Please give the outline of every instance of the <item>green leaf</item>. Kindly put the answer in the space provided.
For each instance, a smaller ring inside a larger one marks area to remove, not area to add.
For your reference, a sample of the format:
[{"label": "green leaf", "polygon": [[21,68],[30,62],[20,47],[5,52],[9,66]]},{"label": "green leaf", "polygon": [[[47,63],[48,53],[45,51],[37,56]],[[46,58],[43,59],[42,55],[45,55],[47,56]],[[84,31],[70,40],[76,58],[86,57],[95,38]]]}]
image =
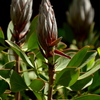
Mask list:
[{"label": "green leaf", "polygon": [[0,76],[2,76],[4,78],[9,78],[10,76],[10,71],[12,70],[0,69]]},{"label": "green leaf", "polygon": [[9,87],[8,83],[3,80],[0,79],[0,94],[1,96],[8,87]]},{"label": "green leaf", "polygon": [[85,65],[89,63],[89,61],[90,61],[96,57],[97,53],[95,50],[91,50],[93,51],[88,51],[85,56],[81,64],[80,68],[84,67]]},{"label": "green leaf", "polygon": [[37,41],[38,40],[37,37],[36,30],[38,18],[38,14],[36,17],[35,16],[31,23],[29,30],[30,30],[27,35],[26,38],[26,40],[23,46],[22,47],[23,50],[26,51],[31,51],[36,48],[38,48]]},{"label": "green leaf", "polygon": [[66,68],[59,72],[56,76],[56,78],[55,83],[58,84],[62,85],[68,87],[66,86],[71,86],[72,85],[76,82],[78,78],[80,73],[79,69],[73,68],[75,67],[69,68],[70,67]]},{"label": "green leaf", "polygon": [[47,100],[43,97],[45,96],[41,93],[33,92],[37,98],[37,100]]},{"label": "green leaf", "polygon": [[100,57],[100,47],[97,48],[97,50]]},{"label": "green leaf", "polygon": [[11,86],[11,90],[14,92],[16,92],[21,91],[26,89],[27,87],[23,79],[19,74],[14,71],[13,72],[10,79]]},{"label": "green leaf", "polygon": [[87,77],[81,80],[79,80],[74,84],[70,87],[73,91],[79,91],[87,87],[88,85],[87,84],[91,81],[92,77],[93,76],[88,76],[90,77]]},{"label": "green leaf", "polygon": [[76,98],[75,100],[100,100],[100,96],[99,95],[91,94],[89,95],[87,95]]},{"label": "green leaf", "polygon": [[7,39],[10,40],[11,40],[12,36],[12,33],[10,32],[13,32],[14,25],[13,27],[12,21],[10,21],[7,29]]},{"label": "green leaf", "polygon": [[15,61],[16,59],[14,55],[14,51],[10,48],[8,50],[8,57],[9,61]]},{"label": "green leaf", "polygon": [[30,81],[28,72],[27,69],[28,71],[26,64],[23,62],[21,62],[21,66],[23,71],[23,75],[25,82],[27,85],[28,87],[30,85]]},{"label": "green leaf", "polygon": [[8,49],[8,47],[0,46],[0,51],[2,51]]},{"label": "green leaf", "polygon": [[62,56],[60,57],[55,61],[57,62],[55,66],[56,66],[55,69],[55,71],[60,71],[65,68],[66,68],[66,67],[71,59],[68,59]]},{"label": "green leaf", "polygon": [[28,40],[32,33],[36,32],[37,27],[38,15],[34,17],[31,23],[29,30],[30,30],[27,35],[26,38],[26,42]]},{"label": "green leaf", "polygon": [[2,30],[0,26],[0,43],[5,46],[5,44],[4,40],[5,40],[3,31]]},{"label": "green leaf", "polygon": [[70,67],[78,67],[82,62],[87,52],[91,47],[89,46],[85,46],[85,47],[81,49],[81,50],[76,53],[76,54],[71,60],[67,66]]},{"label": "green leaf", "polygon": [[86,73],[81,75],[78,79],[79,80],[83,79],[91,75],[96,72],[96,71],[100,69],[100,60],[98,60],[94,65],[92,69],[86,72]]},{"label": "green leaf", "polygon": [[20,47],[11,41],[6,40],[6,41],[11,47],[22,59],[22,60],[30,66],[34,68],[33,64],[31,62],[27,56],[20,48]]},{"label": "green leaf", "polygon": [[6,63],[2,66],[6,69],[12,69],[13,68],[16,61],[10,61]]},{"label": "green leaf", "polygon": [[38,92],[42,90],[44,88],[45,84],[43,80],[39,79],[35,79],[31,82],[30,87],[33,91]]},{"label": "green leaf", "polygon": [[62,50],[66,48],[68,46],[63,42],[59,42],[57,45],[57,49],[61,51]]},{"label": "green leaf", "polygon": [[26,51],[32,51],[34,49],[38,48],[37,39],[38,41],[36,32],[33,32],[28,39],[28,42],[26,39],[26,41],[22,47],[23,50]]},{"label": "green leaf", "polygon": [[92,58],[87,64],[87,71],[91,69],[93,66],[95,62],[95,58]]},{"label": "green leaf", "polygon": [[94,75],[92,84],[89,86],[88,90],[90,91],[94,91],[94,92],[99,89],[100,85],[100,74],[99,70],[95,72]]}]

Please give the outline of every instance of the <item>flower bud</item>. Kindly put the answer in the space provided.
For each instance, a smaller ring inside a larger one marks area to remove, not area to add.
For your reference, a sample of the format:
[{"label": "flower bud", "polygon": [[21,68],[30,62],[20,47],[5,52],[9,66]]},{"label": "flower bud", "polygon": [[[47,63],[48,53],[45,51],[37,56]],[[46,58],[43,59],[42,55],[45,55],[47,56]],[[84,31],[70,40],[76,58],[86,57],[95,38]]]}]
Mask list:
[{"label": "flower bud", "polygon": [[[49,0],[42,0],[39,11],[38,22],[37,29],[38,39],[40,44],[42,48],[47,53],[49,50],[49,48],[54,46],[57,44],[55,44],[57,39],[57,26],[54,12],[51,5]],[[53,43],[54,45],[52,45]]]},{"label": "flower bud", "polygon": [[84,39],[86,38],[88,33],[89,33],[91,25],[92,25],[94,17],[94,10],[91,5],[90,0],[73,0],[73,1],[69,9],[69,12],[67,12],[68,23],[70,24],[74,31],[76,39],[80,41],[86,40]]},{"label": "flower bud", "polygon": [[32,15],[32,0],[12,0],[10,12],[12,22],[14,26],[14,31],[13,32],[14,36],[20,39],[20,38],[24,37],[24,36],[27,32],[29,28],[30,24],[30,19]]}]

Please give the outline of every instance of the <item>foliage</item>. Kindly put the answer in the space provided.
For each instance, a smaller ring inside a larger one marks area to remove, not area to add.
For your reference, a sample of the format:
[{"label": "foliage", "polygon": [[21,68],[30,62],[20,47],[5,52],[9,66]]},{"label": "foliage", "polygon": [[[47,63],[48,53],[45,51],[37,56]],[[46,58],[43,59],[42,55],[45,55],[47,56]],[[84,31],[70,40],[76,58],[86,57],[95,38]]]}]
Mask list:
[{"label": "foliage", "polygon": [[[0,99],[3,100],[14,100],[14,97],[15,93],[20,91],[22,96],[23,100],[47,100],[48,89],[49,83],[48,85],[49,78],[48,71],[47,60],[42,54],[38,46],[38,41],[36,33],[36,27],[37,23],[38,15],[32,20],[30,27],[30,31],[27,33],[25,42],[21,44],[21,46],[18,45],[12,41],[11,42],[12,36],[11,30],[13,30],[13,25],[11,21],[8,26],[7,33],[8,38],[9,39],[5,40],[4,34],[1,28],[0,29]],[[60,51],[71,57],[71,59],[69,59],[65,57],[57,55],[55,55],[55,72],[54,79],[55,77],[53,88],[53,99],[72,100],[88,100],[86,99],[95,100],[99,100],[100,98],[100,47],[96,45],[95,44],[100,41],[98,39],[99,36],[95,37],[95,42],[89,42],[89,36],[87,39],[82,45],[82,48],[78,48],[78,46],[77,45],[72,43],[73,39],[73,36],[69,36],[67,37],[72,37],[67,40],[70,44],[68,49],[67,44],[63,42],[59,42],[57,47],[56,48]],[[12,50],[20,57],[20,61],[21,69],[20,73],[16,73],[14,69],[16,64],[16,60],[14,57],[14,53],[10,51]],[[59,32],[65,32],[65,36],[67,33],[65,29],[66,26],[69,31],[70,29],[66,24],[63,29],[59,29]],[[89,33],[94,35],[92,30],[92,33]],[[61,33],[58,34],[61,35]]]}]

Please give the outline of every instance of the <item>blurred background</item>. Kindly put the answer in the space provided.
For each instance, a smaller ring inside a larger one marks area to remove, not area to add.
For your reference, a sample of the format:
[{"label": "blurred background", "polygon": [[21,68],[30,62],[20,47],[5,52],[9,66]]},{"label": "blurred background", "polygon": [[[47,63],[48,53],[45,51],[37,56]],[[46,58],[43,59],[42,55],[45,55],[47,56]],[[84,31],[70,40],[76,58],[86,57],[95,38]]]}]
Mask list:
[{"label": "blurred background", "polygon": [[[70,27],[67,22],[66,11],[68,11],[70,6],[72,2],[72,0],[50,0],[52,5],[53,5],[53,7],[55,14],[57,22],[59,34],[59,36],[62,36],[63,37],[63,41],[68,44],[69,44],[73,41],[70,39],[74,37],[69,36],[68,39],[66,34],[69,32],[70,36],[72,34],[70,28]],[[1,0],[0,5],[0,26],[4,32],[5,34],[6,37],[6,33],[7,27],[10,21],[10,8],[11,0]],[[94,18],[94,31],[97,30],[95,31],[99,33],[100,29],[100,16],[99,11],[100,7],[99,4],[99,0],[90,0],[91,4],[94,9],[95,13]],[[39,6],[41,2],[41,0],[34,0],[33,3],[33,12],[32,19],[37,15],[39,10]],[[69,28],[67,32],[66,30],[66,33],[64,28]]]}]

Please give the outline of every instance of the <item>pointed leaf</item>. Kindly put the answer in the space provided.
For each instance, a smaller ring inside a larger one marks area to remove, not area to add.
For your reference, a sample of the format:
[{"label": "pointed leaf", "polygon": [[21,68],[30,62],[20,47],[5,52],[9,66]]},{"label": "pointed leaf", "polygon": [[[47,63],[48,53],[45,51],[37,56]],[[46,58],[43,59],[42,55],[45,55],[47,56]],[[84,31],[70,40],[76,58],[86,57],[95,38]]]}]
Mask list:
[{"label": "pointed leaf", "polygon": [[8,49],[8,47],[4,46],[6,47],[2,46],[0,46],[0,51],[2,51]]},{"label": "pointed leaf", "polygon": [[74,84],[77,80],[79,76],[80,71],[73,67],[71,68],[66,68],[59,72],[56,76],[56,81],[55,79],[56,84],[58,84],[68,87],[66,86],[70,86]]},{"label": "pointed leaf", "polygon": [[33,19],[30,26],[29,30],[30,30],[27,35],[26,38],[26,42],[34,31],[35,33],[37,28],[38,15],[36,15]]},{"label": "pointed leaf", "polygon": [[3,80],[0,79],[0,94],[1,96],[8,87],[9,87],[8,83]]},{"label": "pointed leaf", "polygon": [[93,51],[88,51],[85,56],[81,64],[80,68],[84,67],[87,63],[88,65],[88,62],[92,60],[92,59],[96,57],[97,53],[96,50],[91,50]]},{"label": "pointed leaf", "polygon": [[6,40],[6,41],[11,47],[22,59],[22,60],[30,66],[34,68],[33,64],[31,62],[27,56],[20,48],[20,47],[11,41]]},{"label": "pointed leaf", "polygon": [[67,66],[70,67],[78,67],[82,62],[87,52],[91,47],[89,46],[85,46],[85,47],[81,49],[81,50],[76,53],[76,54],[71,60]]},{"label": "pointed leaf", "polygon": [[45,84],[43,80],[37,79],[35,79],[31,82],[30,87],[33,91],[38,92],[42,90],[44,88]]},{"label": "pointed leaf", "polygon": [[5,45],[4,38],[5,40],[4,35],[4,34],[0,26],[0,43],[3,45]]},{"label": "pointed leaf", "polygon": [[0,69],[0,76],[2,76],[4,78],[9,78],[10,76],[10,71],[12,70]]},{"label": "pointed leaf", "polygon": [[29,73],[28,75],[27,69],[28,71],[26,64],[23,62],[21,62],[21,66],[23,71],[23,75],[26,85],[29,86],[30,84]]},{"label": "pointed leaf", "polygon": [[7,62],[7,63],[3,65],[5,69],[12,69],[13,68],[16,61],[11,61]]},{"label": "pointed leaf", "polygon": [[97,48],[97,50],[100,57],[100,47]]},{"label": "pointed leaf", "polygon": [[95,72],[93,77],[93,81],[91,85],[89,86],[88,90],[91,91],[95,91],[96,89],[100,89],[97,87],[100,87],[100,74],[99,70]]},{"label": "pointed leaf", "polygon": [[60,57],[56,60],[55,71],[60,71],[65,68],[66,68],[66,67],[71,59],[68,59],[62,56]]},{"label": "pointed leaf", "polygon": [[26,51],[32,51],[34,49],[38,48],[37,39],[38,41],[37,37],[36,32],[33,32],[29,37],[27,42],[27,39],[22,47],[23,50]]},{"label": "pointed leaf", "polygon": [[14,71],[13,72],[10,79],[11,86],[11,90],[14,92],[22,91],[23,90],[27,88],[27,87],[24,81],[19,74]]},{"label": "pointed leaf", "polygon": [[27,35],[26,38],[26,40],[23,46],[22,47],[23,50],[26,51],[31,51],[36,48],[38,47],[37,42],[38,39],[37,38],[36,30],[37,24],[38,16],[39,15],[35,16],[31,23],[29,30],[30,30]]},{"label": "pointed leaf", "polygon": [[14,55],[14,51],[10,48],[8,50],[8,57],[9,61],[15,61],[16,59]]},{"label": "pointed leaf", "polygon": [[86,73],[81,75],[78,79],[79,80],[83,79],[91,75],[96,72],[96,71],[100,69],[100,60],[98,60],[94,65],[92,69],[86,72]]},{"label": "pointed leaf", "polygon": [[91,81],[92,77],[93,76],[88,76],[90,77],[87,77],[81,80],[79,80],[74,84],[70,87],[73,91],[80,91],[81,90]]},{"label": "pointed leaf", "polygon": [[12,33],[10,32],[13,32],[14,25],[13,27],[12,21],[10,21],[7,29],[7,39],[10,40],[11,40],[12,36]]}]

